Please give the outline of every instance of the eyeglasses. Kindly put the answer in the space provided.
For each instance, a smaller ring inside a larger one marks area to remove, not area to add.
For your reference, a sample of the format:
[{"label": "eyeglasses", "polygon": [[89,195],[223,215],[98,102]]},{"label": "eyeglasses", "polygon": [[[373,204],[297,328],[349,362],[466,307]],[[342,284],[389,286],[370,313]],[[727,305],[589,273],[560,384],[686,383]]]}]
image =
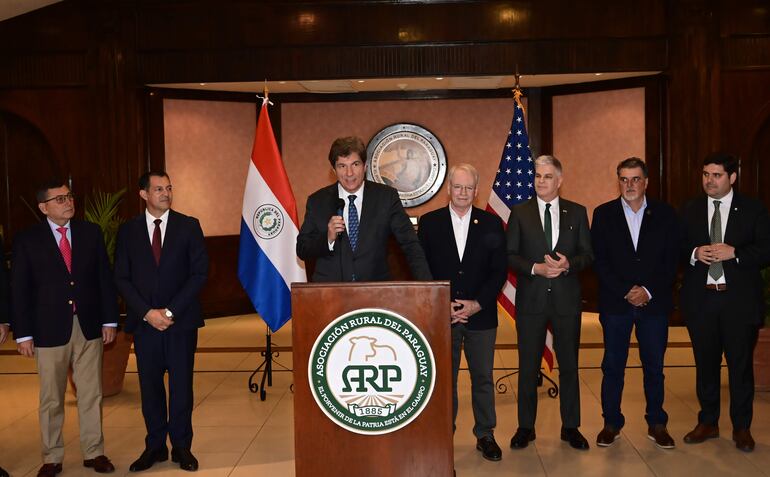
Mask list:
[{"label": "eyeglasses", "polygon": [[452,185],[451,187],[453,191],[460,192],[460,191],[467,192],[473,192],[476,187],[472,186]]},{"label": "eyeglasses", "polygon": [[619,177],[619,181],[623,184],[625,185],[630,183],[635,185],[640,183],[643,179],[644,178],[637,176],[635,176],[630,178],[626,177]]},{"label": "eyeglasses", "polygon": [[63,204],[68,201],[74,201],[74,194],[71,192],[66,194],[62,195],[55,196],[46,200],[42,201],[42,203],[45,203],[53,201],[58,204]]}]

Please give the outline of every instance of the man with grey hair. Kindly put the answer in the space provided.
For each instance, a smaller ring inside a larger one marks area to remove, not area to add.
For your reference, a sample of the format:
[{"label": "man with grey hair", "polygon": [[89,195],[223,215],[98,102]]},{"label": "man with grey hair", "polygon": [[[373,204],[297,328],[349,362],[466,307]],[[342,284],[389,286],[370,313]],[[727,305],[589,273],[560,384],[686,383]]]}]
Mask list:
[{"label": "man with grey hair", "polygon": [[562,424],[561,439],[568,442],[573,448],[585,450],[589,448],[588,442],[579,431],[580,421],[580,406],[578,376],[578,352],[581,322],[581,293],[578,273],[589,266],[593,260],[593,254],[586,210],[583,206],[559,197],[559,189],[563,180],[561,163],[554,156],[541,156],[536,159],[534,185],[536,197],[512,207],[508,222],[507,237],[508,264],[517,275],[516,303],[519,364],[520,370],[518,388],[519,397],[518,410],[519,426],[511,441],[511,448],[522,449],[536,438],[534,426],[536,417],[538,376],[547,328],[550,323],[554,338],[554,347],[559,365],[560,405]]},{"label": "man with grey hair", "polygon": [[493,433],[496,423],[493,377],[494,348],[498,323],[496,300],[507,276],[505,257],[505,237],[501,218],[473,206],[473,201],[477,197],[479,174],[471,164],[460,164],[450,168],[447,192],[450,199],[449,205],[423,215],[419,223],[418,235],[434,280],[450,280],[452,301],[449,319],[452,324],[453,408],[454,421],[458,411],[457,381],[463,347],[471,377],[474,423],[473,432],[477,439],[477,448],[486,460],[499,461],[503,453],[495,441]]},{"label": "man with grey hair", "polygon": [[645,418],[648,424],[648,436],[659,448],[672,449],[676,445],[666,428],[668,416],[663,407],[664,397],[664,359],[668,337],[668,316],[673,308],[672,292],[679,254],[678,223],[674,209],[668,204],[645,197],[648,180],[647,166],[640,158],[632,157],[622,161],[616,168],[621,196],[601,205],[594,210],[591,234],[595,257],[594,268],[599,280],[599,316],[603,331],[604,351],[602,370],[601,398],[604,426],[597,438],[597,446],[608,447],[618,439],[626,420],[620,410],[631,332],[635,328],[643,371],[646,406]]}]

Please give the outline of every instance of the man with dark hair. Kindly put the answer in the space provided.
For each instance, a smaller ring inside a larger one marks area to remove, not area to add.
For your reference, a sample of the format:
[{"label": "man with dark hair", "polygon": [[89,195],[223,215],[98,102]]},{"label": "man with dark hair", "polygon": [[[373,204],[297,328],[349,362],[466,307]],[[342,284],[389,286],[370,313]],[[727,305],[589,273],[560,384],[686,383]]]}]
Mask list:
[{"label": "man with dark hair", "polygon": [[760,201],[739,194],[732,186],[737,178],[738,160],[730,154],[715,153],[708,156],[703,162],[702,183],[706,196],[690,200],[682,209],[684,255],[686,259],[681,296],[681,305],[691,339],[696,367],[696,392],[701,407],[697,426],[683,438],[686,443],[693,444],[719,436],[721,362],[723,353],[727,362],[730,397],[730,416],[733,427],[732,439],[738,449],[749,453],[756,445],[750,431],[753,413],[754,384],[753,369],[753,350],[764,315],[763,281],[759,271],[770,263],[770,217],[766,208]]},{"label": "man with dark hair", "polygon": [[303,261],[316,260],[312,281],[325,282],[358,281],[378,281],[389,280],[391,276],[387,261],[387,241],[392,234],[403,250],[414,278],[418,280],[431,280],[431,273],[413,227],[403,207],[396,190],[388,186],[364,180],[366,153],[362,140],[356,137],[345,137],[336,139],[330,149],[329,160],[337,179],[336,183],[318,190],[308,198],[304,220],[298,235],[296,248],[297,254]]},{"label": "man with dark hair", "polygon": [[[208,260],[203,234],[198,220],[171,210],[173,194],[169,176],[164,172],[148,172],[141,177],[139,195],[146,203],[146,211],[120,227],[117,240],[115,266],[116,284],[128,307],[126,331],[133,333],[142,400],[142,410],[147,431],[144,453],[129,467],[132,472],[145,470],[168,458],[167,437],[172,442],[171,458],[184,470],[193,471],[198,470],[198,462],[191,452],[193,396],[193,372],[198,328],[204,326],[198,296],[207,278]],[[169,391],[167,396],[164,381],[165,372],[168,372]]]},{"label": "man with dark hair", "polygon": [[435,280],[451,280],[451,316],[453,388],[453,422],[456,421],[458,409],[457,383],[462,351],[464,349],[472,384],[473,432],[477,440],[477,448],[486,460],[499,461],[503,453],[493,437],[496,424],[493,371],[497,325],[497,297],[507,276],[505,236],[502,221],[498,216],[472,206],[478,194],[478,172],[471,164],[459,164],[450,169],[448,176],[449,205],[423,215],[420,220],[418,234]]},{"label": "man with dark hair", "polygon": [[52,181],[40,187],[37,196],[39,210],[46,216],[45,220],[19,233],[14,240],[12,274],[13,327],[19,353],[24,356],[36,358],[40,384],[39,414],[42,442],[43,465],[38,472],[38,477],[52,477],[61,471],[64,454],[63,428],[65,395],[68,371],[71,366],[77,393],[81,451],[84,458],[83,465],[101,473],[114,472],[114,466],[105,455],[102,428],[102,347],[115,339],[118,313],[117,298],[102,234],[95,224],[74,219],[75,207],[73,194],[63,181]]},{"label": "man with dark hair", "polygon": [[553,329],[555,353],[559,364],[560,406],[562,425],[560,438],[574,448],[586,451],[590,446],[578,429],[580,425],[580,404],[578,370],[578,355],[581,324],[581,292],[578,274],[592,263],[593,257],[586,209],[582,205],[560,198],[559,191],[562,181],[562,165],[554,156],[545,155],[536,158],[534,186],[536,197],[512,207],[508,222],[507,237],[508,264],[517,274],[516,306],[517,316],[516,323],[520,372],[518,388],[519,392],[518,413],[519,427],[511,440],[511,448],[524,449],[536,436],[534,427],[537,413],[537,391],[538,375],[548,324]]},{"label": "man with dark hair", "polygon": [[665,427],[669,418],[663,408],[664,394],[663,366],[668,337],[668,316],[673,307],[672,292],[679,252],[678,224],[674,210],[668,204],[645,197],[648,180],[647,165],[640,159],[634,157],[623,160],[617,167],[620,197],[599,206],[594,211],[591,232],[594,255],[594,269],[599,279],[599,309],[604,341],[603,374],[601,397],[604,427],[597,437],[597,445],[603,447],[611,446],[618,437],[626,421],[620,409],[631,331],[635,328],[643,371],[644,390],[647,404],[645,418],[648,424],[648,437],[664,450],[674,448],[675,444]]}]

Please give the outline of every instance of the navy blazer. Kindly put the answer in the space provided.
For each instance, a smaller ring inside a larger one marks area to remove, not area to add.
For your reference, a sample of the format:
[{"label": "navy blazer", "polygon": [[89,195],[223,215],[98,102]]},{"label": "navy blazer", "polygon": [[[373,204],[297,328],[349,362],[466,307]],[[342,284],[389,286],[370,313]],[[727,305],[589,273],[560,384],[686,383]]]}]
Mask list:
[{"label": "navy blazer", "polygon": [[52,347],[66,345],[71,338],[73,321],[73,300],[83,334],[89,340],[102,337],[102,324],[118,322],[117,296],[101,231],[94,223],[71,219],[70,224],[72,255],[72,273],[68,271],[57,242],[46,219],[21,232],[15,237],[12,258],[12,321],[15,338],[32,336],[36,347]]},{"label": "navy blazer", "polygon": [[419,221],[418,236],[425,253],[434,280],[451,280],[451,299],[477,300],[481,306],[481,310],[469,318],[466,328],[474,330],[481,330],[497,327],[497,297],[507,277],[506,250],[505,235],[501,218],[473,206],[462,262],[458,254],[449,206],[424,214]]},{"label": "navy blazer", "polygon": [[[679,254],[679,226],[674,208],[665,203],[648,198],[641,225],[636,250],[634,246],[620,197],[601,205],[595,209],[591,226],[592,241],[595,258],[593,266],[599,280],[599,309],[600,313],[627,314],[635,308],[644,315],[667,315],[673,308],[672,296]],[[644,286],[653,297],[645,307],[634,307],[623,298],[634,285]]]},{"label": "navy blazer", "polygon": [[337,213],[338,187],[337,182],[312,194],[307,201],[305,217],[297,238],[296,253],[303,261],[316,260],[312,282],[334,282],[351,281],[354,273],[357,281],[384,281],[392,279],[387,260],[388,241],[392,234],[405,254],[414,280],[431,280],[430,271],[413,226],[404,210],[396,190],[388,186],[365,180],[362,211],[360,212],[358,244],[354,253],[351,249],[346,235],[336,240],[332,252],[328,248],[327,229],[329,219]]},{"label": "navy blazer", "polygon": [[[764,320],[764,312],[763,281],[759,271],[770,263],[770,217],[766,208],[760,201],[743,196],[733,189],[734,193],[723,242],[734,247],[736,258],[722,262],[726,282],[736,300],[730,304],[735,321],[748,324],[761,324]],[[681,218],[683,230],[682,255],[684,262],[684,275],[681,293],[681,306],[686,320],[696,317],[703,302],[709,266],[697,260],[695,265],[690,265],[690,258],[694,249],[699,246],[710,244],[708,213],[709,201],[706,195],[687,202],[681,210]]]},{"label": "navy blazer", "polygon": [[570,264],[570,271],[552,279],[531,274],[534,263],[543,263],[547,248],[547,244],[537,205],[537,198],[532,199],[512,207],[507,226],[507,242],[508,264],[517,273],[516,307],[518,313],[538,314],[545,311],[549,290],[557,313],[565,315],[581,313],[581,291],[578,273],[589,266],[593,260],[593,254],[586,210],[583,206],[560,197],[559,239],[553,250],[566,256]]},{"label": "navy blazer", "polygon": [[115,260],[115,278],[118,289],[128,305],[128,312],[125,328],[127,332],[138,334],[150,326],[142,320],[149,310],[167,308],[174,313],[174,325],[168,328],[167,332],[195,329],[204,326],[198,295],[206,281],[208,270],[208,257],[201,227],[197,219],[170,210],[162,248],[160,263],[156,264],[152,251],[146,219],[144,212],[120,226],[117,240]]}]

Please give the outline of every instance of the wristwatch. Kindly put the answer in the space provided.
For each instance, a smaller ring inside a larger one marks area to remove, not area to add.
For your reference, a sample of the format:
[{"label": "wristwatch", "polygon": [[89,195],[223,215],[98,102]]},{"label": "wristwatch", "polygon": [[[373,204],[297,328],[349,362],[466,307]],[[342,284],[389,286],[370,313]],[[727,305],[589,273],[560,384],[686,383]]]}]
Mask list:
[{"label": "wristwatch", "polygon": [[166,317],[169,318],[173,318],[174,315],[173,314],[169,309],[166,309],[165,314]]}]

